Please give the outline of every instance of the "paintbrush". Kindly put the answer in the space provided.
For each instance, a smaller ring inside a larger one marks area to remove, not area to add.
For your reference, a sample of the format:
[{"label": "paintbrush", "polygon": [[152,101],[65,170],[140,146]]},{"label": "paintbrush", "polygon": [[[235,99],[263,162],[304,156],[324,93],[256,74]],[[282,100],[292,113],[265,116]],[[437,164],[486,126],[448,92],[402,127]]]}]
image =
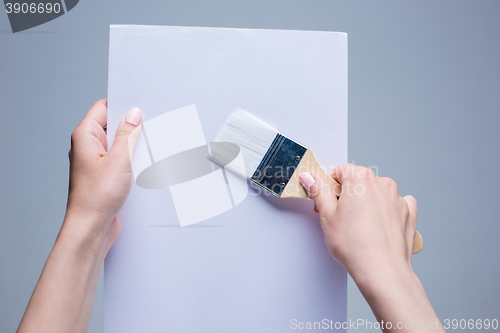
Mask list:
[{"label": "paintbrush", "polygon": [[[293,198],[310,199],[309,195],[300,182],[299,176],[303,171],[320,176],[324,179],[333,190],[337,197],[341,194],[341,187],[320,165],[309,148],[295,141],[279,132],[264,122],[244,110],[236,109],[230,116],[215,141],[234,143],[240,147],[245,165],[245,175],[254,183],[280,198]],[[212,158],[214,162],[222,161],[224,165],[228,159],[223,150],[212,151]],[[422,238],[417,231],[414,242],[413,253],[419,252],[423,245]]]},{"label": "paintbrush", "polygon": [[[338,197],[341,191],[340,185],[327,174],[317,161],[310,149],[280,133],[264,122],[244,110],[236,109],[230,116],[215,141],[234,143],[240,147],[245,165],[246,176],[254,183],[280,198],[295,198],[310,199],[308,193],[299,181],[300,172],[309,172],[320,176],[333,188]],[[212,158],[215,162],[225,159],[221,150],[212,153]]]}]

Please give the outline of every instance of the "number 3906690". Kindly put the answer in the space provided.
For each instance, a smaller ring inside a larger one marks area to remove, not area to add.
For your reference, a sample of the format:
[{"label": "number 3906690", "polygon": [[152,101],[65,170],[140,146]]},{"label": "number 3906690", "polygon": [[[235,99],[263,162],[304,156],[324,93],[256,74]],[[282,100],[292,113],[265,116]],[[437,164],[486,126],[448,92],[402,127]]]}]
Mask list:
[{"label": "number 3906690", "polygon": [[15,13],[16,14],[21,13],[25,14],[29,13],[33,14],[38,13],[40,14],[45,13],[49,14],[52,13],[59,13],[61,10],[61,5],[58,3],[50,4],[52,3],[5,3],[7,14]]},{"label": "number 3906690", "polygon": [[490,329],[490,328],[495,330],[499,327],[499,323],[497,319],[490,320],[488,319],[481,320],[481,319],[474,320],[472,319],[467,320],[463,319],[445,319],[443,322],[443,327],[448,330],[449,329],[473,329],[477,330],[482,329]]}]

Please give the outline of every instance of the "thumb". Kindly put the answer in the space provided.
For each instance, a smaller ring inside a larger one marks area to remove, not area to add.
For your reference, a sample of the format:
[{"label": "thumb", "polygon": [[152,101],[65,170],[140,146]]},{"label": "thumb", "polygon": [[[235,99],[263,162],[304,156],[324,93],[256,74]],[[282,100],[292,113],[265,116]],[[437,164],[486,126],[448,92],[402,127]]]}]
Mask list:
[{"label": "thumb", "polygon": [[317,175],[304,172],[299,175],[299,179],[308,192],[319,212],[327,215],[332,216],[335,211],[337,207],[337,197],[333,190],[323,178]]},{"label": "thumb", "polygon": [[133,151],[137,143],[142,127],[142,113],[140,109],[136,108],[132,108],[125,117],[121,120],[117,130],[113,144],[108,153],[113,160],[118,160],[118,163],[125,163],[130,165]]}]

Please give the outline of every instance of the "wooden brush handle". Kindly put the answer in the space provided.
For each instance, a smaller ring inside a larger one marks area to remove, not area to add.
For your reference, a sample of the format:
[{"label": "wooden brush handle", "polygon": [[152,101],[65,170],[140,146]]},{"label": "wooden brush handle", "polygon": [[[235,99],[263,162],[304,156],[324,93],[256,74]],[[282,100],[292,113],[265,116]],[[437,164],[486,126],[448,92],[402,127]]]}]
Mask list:
[{"label": "wooden brush handle", "polygon": [[326,173],[322,167],[321,167],[309,148],[304,154],[301,160],[280,196],[282,198],[298,198],[311,200],[307,192],[300,182],[299,176],[302,172],[306,172],[320,176],[326,181],[335,192],[338,197],[341,192],[341,186]]},{"label": "wooden brush handle", "polygon": [[[299,175],[303,172],[311,173],[322,177],[330,186],[333,189],[337,196],[339,196],[341,192],[341,185],[336,182],[329,174],[325,172],[323,168],[321,167],[309,148],[305,153],[293,174],[283,191],[280,197],[283,198],[298,198],[311,200],[307,192],[300,182]],[[417,230],[413,244],[413,254],[420,252],[423,246],[423,238]]]}]

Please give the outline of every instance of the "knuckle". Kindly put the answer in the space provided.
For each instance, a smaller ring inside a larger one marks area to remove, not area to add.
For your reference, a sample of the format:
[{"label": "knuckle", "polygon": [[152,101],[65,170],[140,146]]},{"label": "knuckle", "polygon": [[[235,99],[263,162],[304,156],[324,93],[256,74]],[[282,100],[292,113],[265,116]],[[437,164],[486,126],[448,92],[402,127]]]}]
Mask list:
[{"label": "knuckle", "polygon": [[385,186],[391,190],[393,190],[397,191],[397,186],[396,182],[392,179],[387,177],[383,177],[381,178],[385,185]]},{"label": "knuckle", "polygon": [[370,179],[371,179],[375,178],[375,174],[374,174],[373,170],[372,170],[368,168],[364,167],[363,169],[365,178]]},{"label": "knuckle", "polygon": [[122,129],[121,129],[116,132],[115,138],[127,138],[129,136],[130,132],[126,130]]},{"label": "knuckle", "polygon": [[356,182],[365,181],[370,181],[375,178],[375,174],[374,173],[371,169],[364,167],[357,166],[355,171],[354,174],[355,177],[352,179],[355,180]]},{"label": "knuckle", "polygon": [[319,187],[318,187],[316,183],[313,183],[309,189],[309,194],[312,199],[317,199],[319,191],[318,190]]},{"label": "knuckle", "polygon": [[331,189],[327,184],[324,184],[320,185],[315,183],[310,187],[309,192],[309,193],[311,197],[315,202],[318,206],[322,206],[329,196]]},{"label": "knuckle", "polygon": [[345,164],[338,167],[341,169],[343,176],[344,180],[353,182],[352,181],[355,179],[356,179],[356,170],[358,168],[354,165],[350,164]]},{"label": "knuckle", "polygon": [[78,141],[81,137],[83,133],[83,130],[80,124],[72,133],[71,136],[71,141]]}]

